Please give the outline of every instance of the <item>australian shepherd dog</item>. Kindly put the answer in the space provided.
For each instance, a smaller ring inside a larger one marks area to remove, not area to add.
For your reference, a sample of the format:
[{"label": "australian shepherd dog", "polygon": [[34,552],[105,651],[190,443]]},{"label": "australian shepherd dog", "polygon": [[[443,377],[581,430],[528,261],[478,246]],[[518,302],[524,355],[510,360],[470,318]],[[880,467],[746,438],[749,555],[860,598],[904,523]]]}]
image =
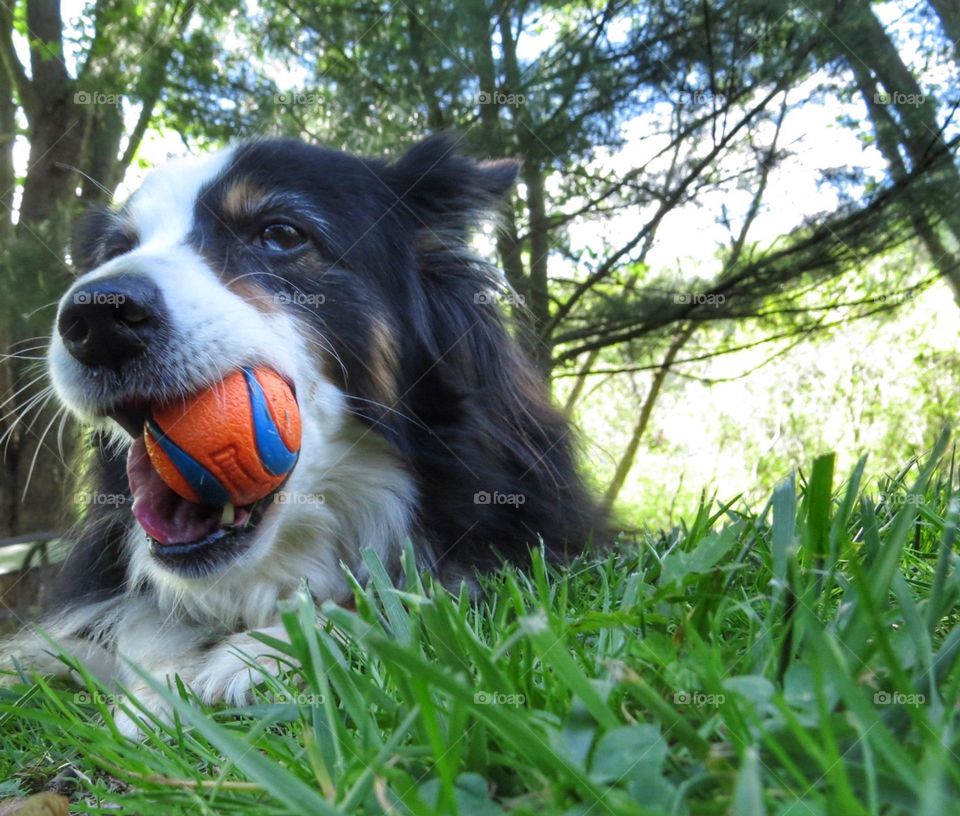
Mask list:
[{"label": "australian shepherd dog", "polygon": [[[472,230],[502,205],[518,174],[515,161],[475,162],[458,153],[449,135],[424,140],[394,162],[362,158],[292,140],[258,139],[197,158],[175,160],[154,171],[123,207],[90,214],[71,257],[80,274],[60,301],[47,364],[58,397],[90,431],[87,494],[119,498],[88,503],[53,594],[64,602],[39,628],[101,676],[113,678],[158,712],[162,701],[129,665],[169,682],[176,674],[203,700],[242,704],[256,679],[249,660],[269,661],[271,653],[250,631],[282,637],[276,605],[305,582],[317,601],[351,602],[347,571],[364,581],[363,549],[371,548],[394,576],[408,539],[421,567],[453,588],[506,561],[522,561],[534,546],[560,562],[603,534],[603,517],[577,473],[572,428],[548,402],[542,377],[523,354],[499,305],[510,293],[502,273],[471,249]],[[228,372],[258,365],[279,373],[295,394],[303,423],[300,458],[281,490],[248,506],[224,508],[191,503],[169,489],[145,456],[144,423],[153,408],[219,383]],[[23,635],[15,651],[24,666],[42,671],[64,670],[44,636]]]}]

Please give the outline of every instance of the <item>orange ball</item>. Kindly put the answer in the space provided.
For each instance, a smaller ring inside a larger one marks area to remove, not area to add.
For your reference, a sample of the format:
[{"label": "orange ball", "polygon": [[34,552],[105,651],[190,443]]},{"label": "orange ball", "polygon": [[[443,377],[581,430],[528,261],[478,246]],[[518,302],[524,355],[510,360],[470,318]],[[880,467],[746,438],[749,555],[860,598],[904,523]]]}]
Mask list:
[{"label": "orange ball", "polygon": [[301,419],[295,396],[286,381],[271,369],[260,367],[236,370],[219,383],[182,401],[155,408],[146,423],[144,439],[150,461],[165,483],[180,496],[193,503],[220,506],[231,503],[237,506],[249,505],[264,497],[281,485],[296,463],[301,443]]}]

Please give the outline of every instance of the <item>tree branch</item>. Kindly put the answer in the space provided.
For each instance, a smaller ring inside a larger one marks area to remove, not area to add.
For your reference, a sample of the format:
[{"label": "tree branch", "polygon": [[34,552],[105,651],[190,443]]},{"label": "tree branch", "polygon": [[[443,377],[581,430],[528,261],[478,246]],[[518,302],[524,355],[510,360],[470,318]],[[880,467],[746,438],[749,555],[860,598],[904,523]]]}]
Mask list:
[{"label": "tree branch", "polygon": [[[895,310],[903,304],[888,303],[862,313],[829,322],[823,322],[825,316],[814,322],[791,331],[774,334],[759,340],[674,361],[673,365],[677,366],[701,361],[754,348],[780,340],[798,337],[805,339],[812,334],[848,324],[852,322]],[[660,363],[655,364],[628,366],[613,368],[595,369],[588,372],[588,376],[610,375],[655,370],[660,367]],[[553,374],[556,379],[582,375],[578,370]]]},{"label": "tree branch", "polygon": [[25,109],[33,95],[32,85],[17,54],[13,41],[13,20],[15,4],[0,3],[0,58],[12,84],[16,88],[21,104]]},{"label": "tree branch", "polygon": [[606,278],[624,257],[628,255],[643,239],[646,234],[657,229],[661,221],[682,199],[686,191],[707,167],[713,164],[717,157],[741,130],[749,124],[758,114],[762,112],[773,98],[783,90],[778,86],[766,95],[762,100],[743,116],[739,122],[725,134],[701,160],[695,163],[671,194],[660,206],[654,215],[635,236],[609,257],[580,284],[569,297],[554,313],[544,328],[543,337],[548,338],[560,322],[567,317],[579,300],[598,283]]}]

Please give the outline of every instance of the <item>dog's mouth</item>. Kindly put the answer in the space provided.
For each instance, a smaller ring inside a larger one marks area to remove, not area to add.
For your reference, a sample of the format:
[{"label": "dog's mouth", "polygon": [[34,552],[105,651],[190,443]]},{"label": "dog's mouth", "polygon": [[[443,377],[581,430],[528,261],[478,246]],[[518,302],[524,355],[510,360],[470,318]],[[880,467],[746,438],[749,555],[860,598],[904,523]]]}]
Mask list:
[{"label": "dog's mouth", "polygon": [[208,574],[239,555],[251,542],[251,533],[256,529],[274,498],[276,490],[252,504],[245,506],[224,505],[219,507],[191,502],[179,495],[166,484],[148,456],[143,428],[150,413],[147,409],[126,408],[108,413],[133,439],[127,456],[127,475],[133,500],[132,513],[147,535],[152,556],[170,570],[189,577],[197,577]]}]

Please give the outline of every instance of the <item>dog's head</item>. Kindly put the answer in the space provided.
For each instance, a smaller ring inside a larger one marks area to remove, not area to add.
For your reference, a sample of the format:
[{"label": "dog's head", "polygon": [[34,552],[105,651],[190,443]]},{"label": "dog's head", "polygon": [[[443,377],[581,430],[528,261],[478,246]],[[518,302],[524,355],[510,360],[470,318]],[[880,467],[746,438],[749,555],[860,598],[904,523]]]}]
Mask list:
[{"label": "dog's head", "polygon": [[[480,165],[455,154],[449,137],[423,141],[395,163],[363,159],[285,139],[245,143],[202,158],[174,161],[155,171],[123,207],[90,216],[72,259],[82,274],[60,302],[49,355],[50,374],[60,398],[78,416],[129,449],[133,515],[144,521],[130,558],[144,571],[171,582],[188,582],[224,571],[243,555],[244,568],[262,569],[291,557],[305,537],[332,541],[324,565],[335,570],[348,539],[376,547],[402,538],[411,526],[417,485],[403,457],[398,421],[424,424],[413,412],[411,396],[468,330],[478,311],[489,310],[474,278],[431,271],[430,253],[467,254],[467,232],[478,211],[494,205],[512,185],[517,169],[512,161]],[[230,372],[246,366],[268,366],[286,379],[296,394],[304,425],[301,457],[283,490],[286,501],[270,496],[231,514],[180,499],[152,472],[143,452],[143,423],[153,407],[212,386]]]}]

